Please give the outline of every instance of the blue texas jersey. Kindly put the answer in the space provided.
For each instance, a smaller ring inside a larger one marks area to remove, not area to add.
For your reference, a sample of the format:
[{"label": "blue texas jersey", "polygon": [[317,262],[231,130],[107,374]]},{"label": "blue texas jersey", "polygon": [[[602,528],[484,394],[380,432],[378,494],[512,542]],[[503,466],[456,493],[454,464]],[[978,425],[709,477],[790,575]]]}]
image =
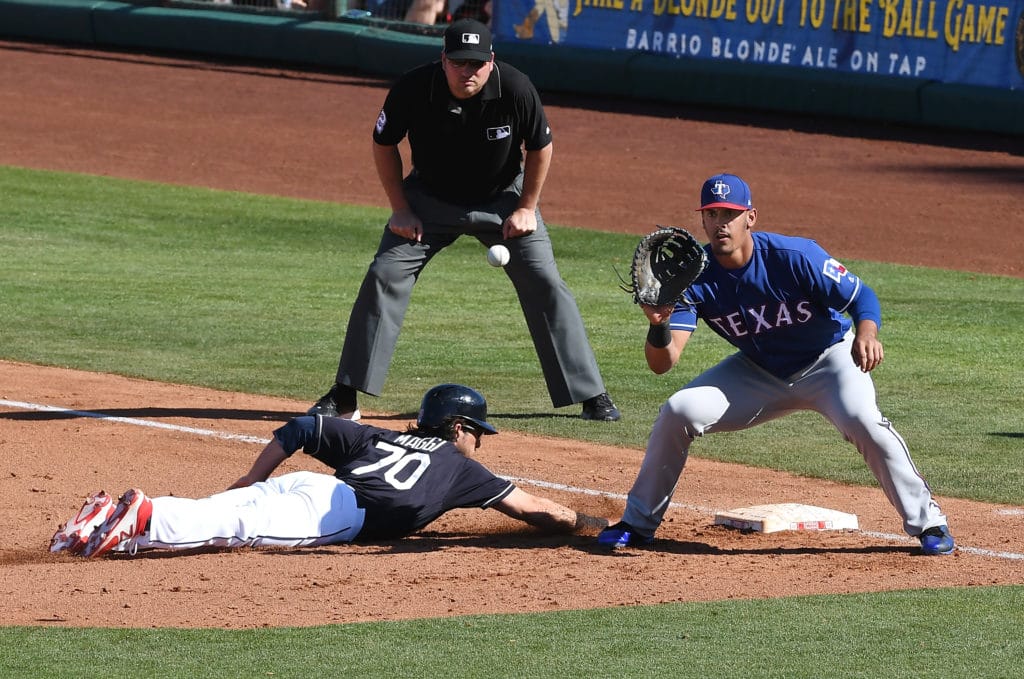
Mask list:
[{"label": "blue texas jersey", "polygon": [[852,324],[846,313],[864,290],[874,299],[874,295],[859,279],[812,240],[755,231],[753,256],[746,266],[737,270],[726,269],[715,260],[708,245],[709,265],[676,306],[671,317],[671,327],[675,330],[695,330],[698,317],[755,363],[779,378],[786,378],[812,363],[825,349],[841,340]]}]

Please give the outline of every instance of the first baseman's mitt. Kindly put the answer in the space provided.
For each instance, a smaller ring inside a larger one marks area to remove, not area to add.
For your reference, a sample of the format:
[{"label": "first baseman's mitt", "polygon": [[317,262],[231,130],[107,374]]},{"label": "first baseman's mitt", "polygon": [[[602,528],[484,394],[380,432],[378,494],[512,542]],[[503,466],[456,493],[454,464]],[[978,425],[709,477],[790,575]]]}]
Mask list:
[{"label": "first baseman's mitt", "polygon": [[659,226],[657,230],[643,237],[636,248],[631,267],[631,282],[623,281],[622,290],[632,294],[636,303],[652,306],[663,306],[674,304],[707,266],[707,255],[703,248],[690,233],[680,227]]}]

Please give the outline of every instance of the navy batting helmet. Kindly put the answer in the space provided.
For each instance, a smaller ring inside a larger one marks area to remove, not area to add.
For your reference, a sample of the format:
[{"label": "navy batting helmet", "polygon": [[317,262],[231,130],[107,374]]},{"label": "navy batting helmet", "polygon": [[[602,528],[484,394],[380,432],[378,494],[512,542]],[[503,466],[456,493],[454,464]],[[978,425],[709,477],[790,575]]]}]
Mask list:
[{"label": "navy batting helmet", "polygon": [[434,387],[427,391],[423,398],[417,420],[417,427],[427,430],[440,429],[449,419],[458,418],[470,422],[478,427],[486,434],[497,434],[497,430],[486,421],[487,413],[486,399],[477,391],[467,386],[455,384],[443,384]]}]

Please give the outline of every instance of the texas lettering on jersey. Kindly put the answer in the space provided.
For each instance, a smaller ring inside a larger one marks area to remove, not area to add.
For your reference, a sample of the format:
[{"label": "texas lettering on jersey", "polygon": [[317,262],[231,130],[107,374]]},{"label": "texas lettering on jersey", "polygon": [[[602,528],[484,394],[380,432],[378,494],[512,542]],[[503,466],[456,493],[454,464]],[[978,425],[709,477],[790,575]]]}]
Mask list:
[{"label": "texas lettering on jersey", "polygon": [[764,232],[753,233],[754,247],[751,261],[741,270],[726,270],[711,257],[708,268],[688,290],[684,299],[676,306],[671,319],[672,329],[695,331],[699,317],[712,329],[756,363],[778,377],[786,377],[809,365],[827,348],[841,340],[852,324],[845,313],[862,288],[861,280],[811,240]]},{"label": "texas lettering on jersey", "polygon": [[803,300],[792,306],[785,301],[778,303],[773,312],[769,310],[769,304],[763,304],[759,309],[748,308],[723,316],[705,318],[706,322],[716,328],[721,335],[732,337],[741,337],[748,334],[757,334],[779,327],[792,325],[796,323],[805,323],[812,318],[812,312],[810,308],[810,302]]}]

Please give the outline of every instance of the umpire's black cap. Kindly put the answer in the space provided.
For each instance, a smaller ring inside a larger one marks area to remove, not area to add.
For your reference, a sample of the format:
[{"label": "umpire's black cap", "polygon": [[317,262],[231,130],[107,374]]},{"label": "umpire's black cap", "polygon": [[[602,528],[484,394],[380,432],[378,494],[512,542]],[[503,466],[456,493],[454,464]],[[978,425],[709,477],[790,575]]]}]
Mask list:
[{"label": "umpire's black cap", "polygon": [[487,26],[480,22],[472,19],[460,19],[449,25],[444,34],[444,52],[448,59],[490,61],[493,49],[491,33]]}]

